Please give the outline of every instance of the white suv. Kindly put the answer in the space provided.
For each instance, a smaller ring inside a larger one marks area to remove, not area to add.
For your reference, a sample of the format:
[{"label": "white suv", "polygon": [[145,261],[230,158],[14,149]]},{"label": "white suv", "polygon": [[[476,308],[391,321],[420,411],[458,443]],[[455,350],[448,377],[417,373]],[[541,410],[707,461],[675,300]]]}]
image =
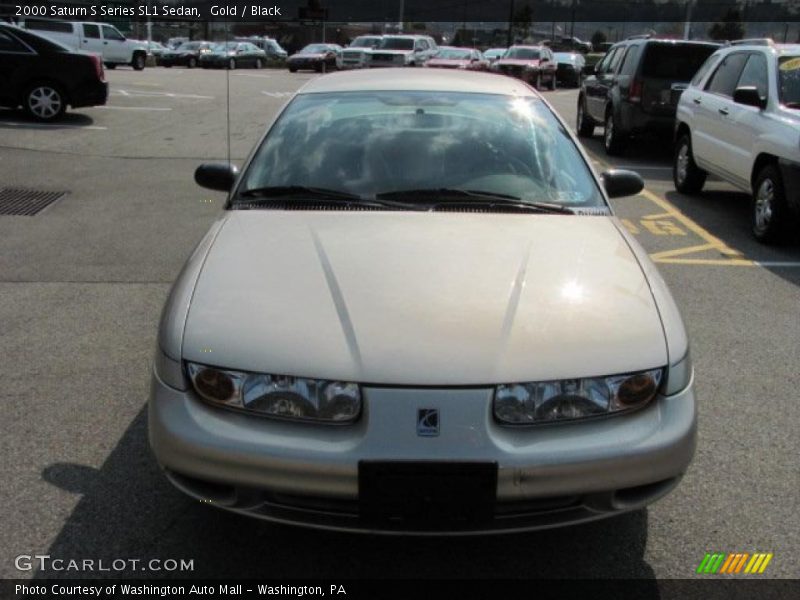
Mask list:
[{"label": "white suv", "polygon": [[676,119],[676,141],[673,176],[676,189],[683,193],[696,193],[702,189],[708,172],[752,194],[752,231],[758,240],[765,243],[778,242],[789,233],[791,221],[800,215],[800,45],[780,45],[768,40],[743,40],[729,45],[717,51],[704,63],[680,98]]},{"label": "white suv", "polygon": [[407,67],[422,66],[439,51],[433,37],[420,35],[385,35],[369,55],[368,67]]},{"label": "white suv", "polygon": [[44,19],[27,19],[22,23],[23,27],[61,43],[72,49],[85,51],[99,54],[107,67],[112,69],[119,65],[130,65],[136,70],[144,70],[148,50],[146,42],[128,39],[123,35],[112,25],[103,23],[60,21]]}]

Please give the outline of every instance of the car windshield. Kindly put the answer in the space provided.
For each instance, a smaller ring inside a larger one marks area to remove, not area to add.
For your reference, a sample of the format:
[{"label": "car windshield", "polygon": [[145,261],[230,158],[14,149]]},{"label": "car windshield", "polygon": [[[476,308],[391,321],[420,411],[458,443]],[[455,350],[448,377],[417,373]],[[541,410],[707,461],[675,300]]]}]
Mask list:
[{"label": "car windshield", "polygon": [[380,38],[356,38],[350,45],[350,47],[355,48],[372,48],[376,46],[380,42]]},{"label": "car windshield", "polygon": [[472,52],[470,49],[451,48],[442,48],[436,53],[436,58],[452,60],[467,60],[471,58]]},{"label": "car windshield", "polygon": [[671,80],[677,82],[690,82],[697,71],[706,60],[718,47],[717,45],[693,44],[652,43],[647,44],[642,69],[642,77]]},{"label": "car windshield", "polygon": [[540,55],[539,50],[527,48],[510,48],[504,57],[504,58],[517,59],[538,59]]},{"label": "car windshield", "polygon": [[412,50],[414,47],[414,40],[407,38],[383,38],[378,46],[379,49],[396,50]]},{"label": "car windshield", "polygon": [[185,42],[180,45],[177,49],[179,51],[193,51],[198,49],[203,45],[199,42]]},{"label": "car windshield", "polygon": [[248,202],[244,199],[258,189],[318,188],[364,199],[407,190],[467,190],[507,196],[525,202],[545,202],[572,207],[603,207],[607,206],[583,158],[565,128],[539,98],[476,93],[384,91],[300,94],[290,103],[259,147],[242,179],[234,205]]},{"label": "car windshield", "polygon": [[778,67],[778,82],[780,102],[785,105],[791,108],[800,108],[800,56],[783,56],[779,58]]},{"label": "car windshield", "polygon": [[305,47],[301,50],[301,53],[310,54],[320,54],[328,52],[331,49],[325,45],[321,44],[312,44]]}]

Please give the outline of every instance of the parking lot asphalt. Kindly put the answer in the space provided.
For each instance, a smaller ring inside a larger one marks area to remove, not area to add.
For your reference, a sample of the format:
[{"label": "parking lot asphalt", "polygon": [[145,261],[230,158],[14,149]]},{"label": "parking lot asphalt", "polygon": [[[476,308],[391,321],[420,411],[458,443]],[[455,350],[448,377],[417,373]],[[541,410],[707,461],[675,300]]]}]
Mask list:
[{"label": "parking lot asphalt", "polygon": [[[599,522],[557,530],[482,538],[398,538],[321,532],[251,521],[195,502],[174,491],[160,473],[147,445],[145,405],[158,316],[170,285],[189,253],[219,212],[225,196],[196,187],[191,174],[200,162],[228,158],[226,99],[230,97],[230,157],[240,165],[273,115],[301,84],[317,75],[264,70],[231,72],[156,68],[138,72],[123,68],[107,72],[112,90],[108,106],[71,111],[62,123],[38,126],[14,111],[0,111],[0,186],[69,192],[36,216],[0,216],[0,398],[5,413],[0,422],[0,477],[0,577],[92,576],[293,577],[603,577],[690,578],[706,552],[772,552],[771,577],[797,577],[800,572],[800,477],[798,471],[800,412],[800,244],[767,249],[749,237],[748,197],[719,182],[710,182],[702,195],[691,199],[672,190],[669,142],[644,140],[633,143],[625,156],[608,160],[598,137],[584,142],[599,172],[611,166],[637,169],[646,179],[645,193],[613,202],[616,214],[652,255],[680,305],[691,339],[699,402],[699,439],[695,461],[678,489],[648,509]],[[82,573],[15,569],[15,556],[40,553],[67,559],[193,559],[192,573],[139,571]],[[570,126],[574,128],[576,90],[543,93]]]}]

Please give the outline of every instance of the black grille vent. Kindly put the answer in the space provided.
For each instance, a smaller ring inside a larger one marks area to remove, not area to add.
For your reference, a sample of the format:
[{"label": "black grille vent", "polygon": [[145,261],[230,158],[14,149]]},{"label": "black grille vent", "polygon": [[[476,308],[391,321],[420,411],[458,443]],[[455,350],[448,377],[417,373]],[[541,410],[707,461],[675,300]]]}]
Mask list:
[{"label": "black grille vent", "polygon": [[277,202],[262,202],[250,204],[241,204],[236,206],[245,209],[289,210],[287,211],[325,211],[348,212],[379,211],[394,210],[390,207],[385,207],[369,205],[348,204],[344,203],[340,204],[332,204],[324,203],[316,204],[305,202],[298,202],[294,203],[290,202],[279,201]]},{"label": "black grille vent", "polygon": [[67,193],[64,191],[44,191],[19,188],[2,188],[0,191],[0,215],[34,216]]}]

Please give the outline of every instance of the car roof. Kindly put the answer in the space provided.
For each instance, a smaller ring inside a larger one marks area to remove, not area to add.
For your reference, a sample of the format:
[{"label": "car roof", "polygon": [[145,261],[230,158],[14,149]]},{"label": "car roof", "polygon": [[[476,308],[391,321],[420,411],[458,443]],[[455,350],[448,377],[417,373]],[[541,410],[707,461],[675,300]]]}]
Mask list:
[{"label": "car roof", "polygon": [[519,80],[499,74],[468,72],[453,70],[406,68],[368,69],[336,72],[313,79],[299,90],[297,94],[306,94],[336,92],[377,91],[445,91],[520,96],[537,96],[536,92]]}]

